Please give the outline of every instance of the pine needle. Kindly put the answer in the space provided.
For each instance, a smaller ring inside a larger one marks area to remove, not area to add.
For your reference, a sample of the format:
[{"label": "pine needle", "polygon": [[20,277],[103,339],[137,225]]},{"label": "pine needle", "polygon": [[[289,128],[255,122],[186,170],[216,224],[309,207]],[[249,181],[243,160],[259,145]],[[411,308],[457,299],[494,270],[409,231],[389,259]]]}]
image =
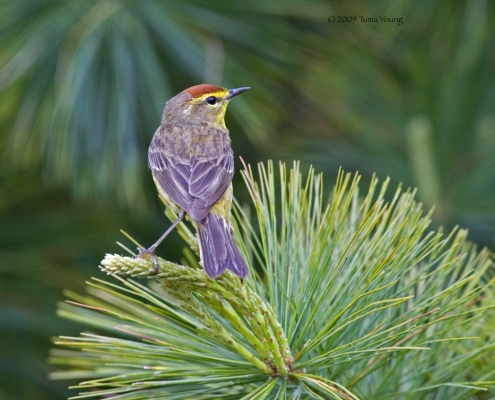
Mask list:
[{"label": "pine needle", "polygon": [[[486,249],[478,251],[461,228],[446,234],[429,230],[431,212],[425,214],[413,191],[396,190],[387,201],[388,179],[380,185],[375,176],[366,192],[360,195],[359,176],[340,172],[328,202],[323,199],[322,177],[311,169],[304,180],[296,162],[290,170],[281,163],[278,176],[272,163],[258,165],[257,178],[246,164],[243,174],[252,197],[255,218],[245,206],[235,205],[237,238],[251,264],[256,260],[262,271],[258,274],[253,270],[245,282],[228,273],[213,281],[197,266],[197,241],[185,223],[179,225],[179,232],[189,246],[184,256],[191,266],[172,263],[159,258],[159,272],[155,275],[152,260],[107,254],[99,269],[117,279],[116,284],[97,279],[88,283],[88,295],[67,294],[71,301],[59,305],[59,315],[90,327],[96,333],[85,333],[78,337],[59,337],[50,360],[63,370],[52,374],[53,379],[85,379],[74,387],[80,393],[75,399],[89,398],[142,399],[146,398],[285,399],[409,399],[442,398],[475,399],[479,390],[495,394],[494,318],[493,255]],[[129,278],[149,278],[159,283],[160,287],[147,287]]]}]

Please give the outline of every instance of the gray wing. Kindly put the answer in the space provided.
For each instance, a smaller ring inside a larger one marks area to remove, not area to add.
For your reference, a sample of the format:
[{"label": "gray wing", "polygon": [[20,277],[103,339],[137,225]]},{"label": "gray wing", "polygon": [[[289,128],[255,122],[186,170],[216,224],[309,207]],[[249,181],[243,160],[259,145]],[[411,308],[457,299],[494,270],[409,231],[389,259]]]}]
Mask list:
[{"label": "gray wing", "polygon": [[157,182],[170,199],[187,212],[194,220],[199,221],[205,218],[212,206],[219,201],[229,186],[233,176],[233,156],[231,151],[217,157],[206,159],[190,159],[166,154],[163,150],[152,144],[149,152],[148,163]]}]

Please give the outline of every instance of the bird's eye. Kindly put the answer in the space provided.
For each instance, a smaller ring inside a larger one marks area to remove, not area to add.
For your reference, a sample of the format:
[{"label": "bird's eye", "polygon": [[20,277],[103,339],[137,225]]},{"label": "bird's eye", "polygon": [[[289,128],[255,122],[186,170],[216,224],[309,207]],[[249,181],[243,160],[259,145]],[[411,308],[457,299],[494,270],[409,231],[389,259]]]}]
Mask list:
[{"label": "bird's eye", "polygon": [[215,105],[217,101],[216,97],[212,96],[211,96],[207,98],[206,98],[205,102],[210,105]]}]

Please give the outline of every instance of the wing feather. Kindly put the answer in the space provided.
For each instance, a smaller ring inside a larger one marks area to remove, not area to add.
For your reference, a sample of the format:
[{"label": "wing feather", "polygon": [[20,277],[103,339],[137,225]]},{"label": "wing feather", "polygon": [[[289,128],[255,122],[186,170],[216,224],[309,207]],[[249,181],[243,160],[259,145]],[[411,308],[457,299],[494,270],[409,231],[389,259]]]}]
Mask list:
[{"label": "wing feather", "polygon": [[160,141],[160,137],[155,134],[149,149],[148,163],[156,180],[164,192],[169,196],[171,200],[182,208],[195,220],[200,221],[204,219],[213,205],[221,199],[231,182],[234,171],[233,155],[229,145],[224,153],[214,157],[178,157],[170,154]]}]

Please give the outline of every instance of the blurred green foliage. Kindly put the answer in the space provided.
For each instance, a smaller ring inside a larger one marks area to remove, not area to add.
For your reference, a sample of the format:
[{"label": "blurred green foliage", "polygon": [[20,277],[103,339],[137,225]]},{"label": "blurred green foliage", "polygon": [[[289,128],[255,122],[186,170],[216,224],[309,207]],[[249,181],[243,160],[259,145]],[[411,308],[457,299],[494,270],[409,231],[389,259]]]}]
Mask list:
[{"label": "blurred green foliage", "polygon": [[[204,81],[229,87],[252,86],[252,90],[229,108],[227,123],[232,133],[234,152],[251,164],[263,159],[300,159],[306,168],[312,163],[331,182],[341,164],[346,171],[359,170],[368,178],[372,173],[419,188],[419,197],[428,205],[437,204],[437,223],[468,227],[475,242],[495,248],[495,4],[488,0],[408,0],[340,3],[336,1],[200,1],[48,0],[3,0],[0,4],[0,224],[0,398],[50,399],[67,397],[65,383],[52,383],[45,377],[49,367],[45,364],[50,335],[74,332],[74,327],[54,317],[55,301],[62,299],[61,288],[79,289],[87,277],[97,274],[96,266],[104,253],[117,251],[118,228],[129,230],[145,244],[151,243],[167,226],[146,166],[146,148],[160,120],[161,109],[168,98],[187,87]],[[328,22],[328,16],[401,17],[405,23],[365,22]],[[181,242],[176,235],[160,248],[169,258],[180,257]],[[236,195],[242,202],[248,195],[237,185]]]}]

